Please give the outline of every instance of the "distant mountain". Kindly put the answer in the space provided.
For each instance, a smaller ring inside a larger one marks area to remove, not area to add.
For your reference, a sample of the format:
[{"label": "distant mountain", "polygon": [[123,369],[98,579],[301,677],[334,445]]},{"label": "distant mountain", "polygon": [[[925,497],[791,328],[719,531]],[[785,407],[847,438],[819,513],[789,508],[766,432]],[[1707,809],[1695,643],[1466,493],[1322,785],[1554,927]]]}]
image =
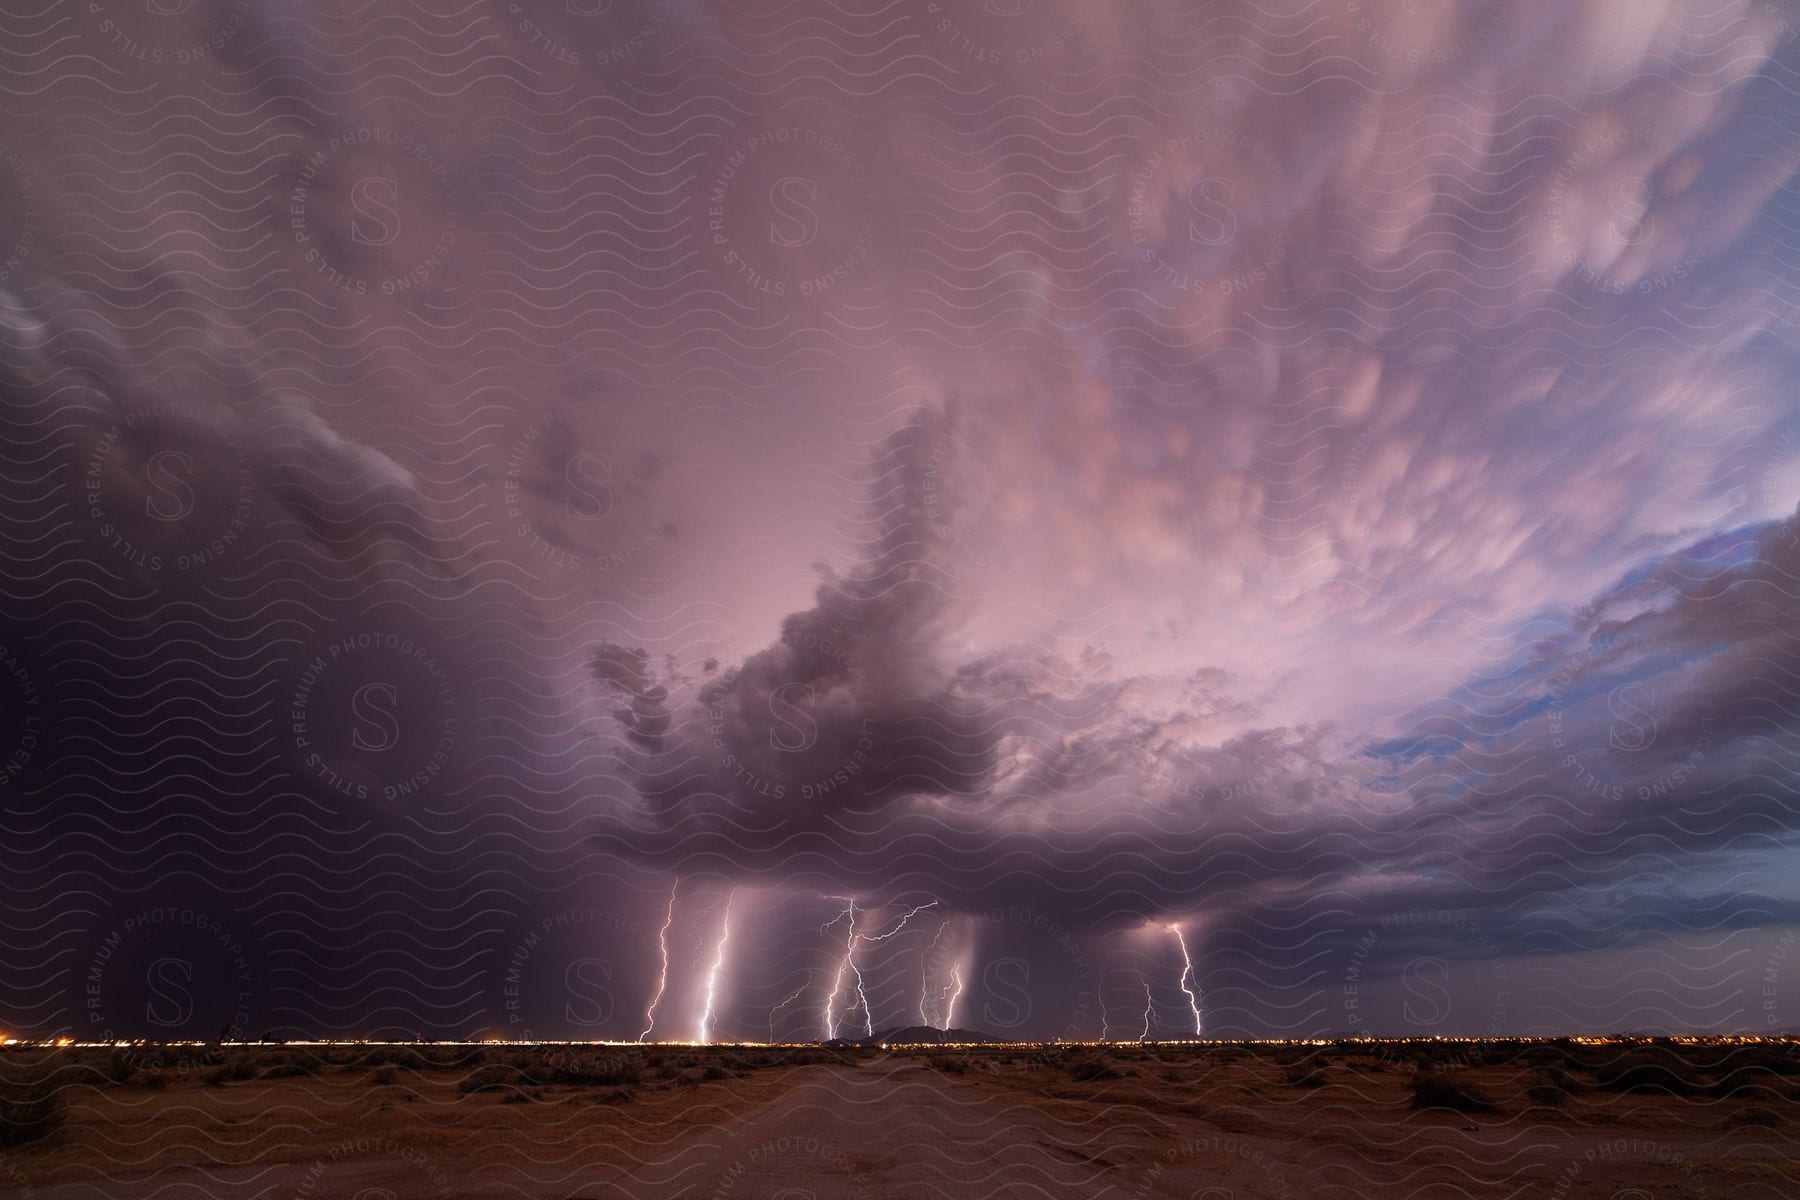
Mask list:
[{"label": "distant mountain", "polygon": [[899,1044],[987,1043],[997,1040],[981,1032],[956,1028],[945,1030],[927,1026],[908,1026],[881,1030],[870,1036],[858,1039],[846,1039],[862,1045]]}]

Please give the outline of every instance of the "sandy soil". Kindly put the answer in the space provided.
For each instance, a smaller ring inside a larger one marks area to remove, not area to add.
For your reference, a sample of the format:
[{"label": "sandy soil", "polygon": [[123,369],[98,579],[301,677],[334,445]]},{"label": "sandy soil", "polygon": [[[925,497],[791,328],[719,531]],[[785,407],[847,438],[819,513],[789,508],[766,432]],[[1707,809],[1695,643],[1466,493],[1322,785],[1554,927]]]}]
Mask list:
[{"label": "sandy soil", "polygon": [[1748,1124],[1741,1100],[1581,1094],[1555,1110],[1510,1100],[1514,1078],[1495,1068],[1471,1071],[1503,1104],[1477,1117],[1411,1109],[1401,1068],[1386,1063],[1331,1062],[1320,1087],[1285,1084],[1281,1064],[1261,1059],[1206,1061],[1127,1051],[1111,1056],[1118,1077],[1078,1081],[1064,1063],[986,1055],[871,1055],[852,1065],[779,1066],[708,1080],[698,1068],[670,1069],[632,1089],[535,1087],[464,1094],[459,1071],[353,1071],[205,1086],[187,1080],[154,1090],[118,1086],[80,1089],[67,1127],[48,1142],[0,1155],[0,1196],[52,1200],[238,1200],[421,1200],[432,1197],[503,1197],[584,1200],[623,1197],[813,1200],[817,1198],[1172,1197],[1237,1200],[1385,1195],[1683,1200],[1800,1196],[1793,1104]]}]

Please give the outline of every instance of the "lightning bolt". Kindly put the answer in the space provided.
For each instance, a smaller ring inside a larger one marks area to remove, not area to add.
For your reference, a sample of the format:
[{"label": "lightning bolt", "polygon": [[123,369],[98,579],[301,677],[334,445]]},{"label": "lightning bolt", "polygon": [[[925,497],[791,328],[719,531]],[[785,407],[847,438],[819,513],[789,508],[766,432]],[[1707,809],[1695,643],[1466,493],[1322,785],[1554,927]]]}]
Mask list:
[{"label": "lightning bolt", "polygon": [[852,958],[850,964],[855,980],[858,999],[858,1005],[864,1013],[865,1023],[865,1036],[873,1036],[872,1015],[866,995],[864,978]]},{"label": "lightning bolt", "polygon": [[955,989],[949,997],[943,1011],[943,1019],[944,1023],[941,1028],[947,1030],[952,1027],[954,1007],[963,989],[963,982],[960,976],[960,967],[953,966],[952,973],[953,981],[952,985],[947,985],[945,991],[950,991],[951,987]]},{"label": "lightning bolt", "polygon": [[1144,1021],[1143,1031],[1138,1040],[1140,1042],[1148,1040],[1150,1034],[1153,1004],[1150,987],[1146,978],[1139,971],[1138,976],[1141,984],[1143,985],[1146,1003],[1143,1015]]},{"label": "lightning bolt", "polygon": [[[847,937],[845,954],[838,967],[831,992],[827,996],[825,1015],[825,1038],[830,1040],[836,1037],[835,1002],[843,981],[846,968],[850,963],[854,951],[855,931],[855,905],[853,900],[846,900],[848,908],[820,927],[821,934],[825,933],[840,921],[849,918],[849,933]],[[841,897],[825,897],[829,899],[846,899]]]},{"label": "lightning bolt", "polygon": [[934,907],[939,903],[936,899],[926,904],[912,908],[902,915],[894,926],[886,932],[878,935],[861,934],[862,941],[877,942],[888,939],[902,931],[910,919],[918,913]]},{"label": "lightning bolt", "polygon": [[639,1043],[643,1043],[654,1028],[654,1014],[666,989],[670,962],[668,942],[668,932],[672,923],[679,883],[679,876],[672,885],[667,916],[659,934],[662,966],[657,988],[646,1012],[647,1026],[637,1039]]},{"label": "lightning bolt", "polygon": [[716,954],[706,980],[706,1003],[700,1027],[699,1040],[703,1045],[711,1042],[711,1026],[714,1016],[718,978],[724,964],[729,936],[731,900],[735,893],[734,888],[724,902],[724,910]]},{"label": "lightning bolt", "polygon": [[812,972],[808,970],[806,983],[797,988],[788,996],[771,1009],[769,1013],[769,1042],[773,1043],[775,1039],[774,1028],[776,1014],[783,1008],[801,996],[812,983]]},{"label": "lightning bolt", "polygon": [[929,974],[929,962],[931,954],[937,947],[945,931],[951,922],[947,916],[941,923],[932,942],[921,954],[921,988],[919,1009],[921,1024],[929,1026],[935,1025],[928,1012]]},{"label": "lightning bolt", "polygon": [[846,1008],[847,1013],[860,1006],[865,1016],[865,1036],[872,1035],[872,1019],[867,1001],[864,979],[855,961],[855,949],[859,939],[856,929],[856,906],[853,899],[841,897],[827,897],[846,900],[847,908],[820,928],[822,933],[848,917],[844,957],[840,963],[826,1009],[826,1023],[827,1039],[835,1038],[837,1034],[834,1004],[838,991],[843,987],[846,972],[854,978],[858,1002]]},{"label": "lightning bolt", "polygon": [[1199,1001],[1195,991],[1190,989],[1188,985],[1189,977],[1193,975],[1193,965],[1184,936],[1178,926],[1171,924],[1167,928],[1174,934],[1182,953],[1184,968],[1179,981],[1181,989],[1188,999],[1194,1020],[1196,1037],[1202,1034],[1203,1021]]},{"label": "lightning bolt", "polygon": [[[859,1006],[864,1016],[865,1036],[873,1036],[872,1016],[866,994],[864,979],[856,962],[856,949],[859,942],[875,943],[887,940],[900,933],[917,914],[937,906],[937,900],[909,908],[887,931],[873,934],[858,931],[856,925],[857,907],[852,897],[822,897],[843,901],[848,907],[819,928],[822,935],[841,921],[848,920],[844,954],[835,976],[832,990],[827,998],[825,1022],[827,1040],[837,1036],[836,996],[844,986],[846,974],[853,978],[858,1003],[849,1006],[844,1012],[854,1012]],[[922,989],[921,998],[921,1012],[923,1016],[924,1001]]]}]

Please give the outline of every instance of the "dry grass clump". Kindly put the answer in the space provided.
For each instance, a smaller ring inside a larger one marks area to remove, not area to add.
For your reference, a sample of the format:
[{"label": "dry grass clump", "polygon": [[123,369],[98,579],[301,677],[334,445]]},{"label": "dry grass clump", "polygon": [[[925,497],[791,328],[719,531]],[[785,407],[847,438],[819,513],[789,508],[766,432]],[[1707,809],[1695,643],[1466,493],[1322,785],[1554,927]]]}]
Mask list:
[{"label": "dry grass clump", "polygon": [[1786,1124],[1780,1111],[1759,1105],[1749,1105],[1730,1116],[1727,1123],[1733,1127],[1773,1128]]},{"label": "dry grass clump", "polygon": [[525,1072],[512,1065],[495,1063],[477,1067],[458,1082],[456,1088],[458,1095],[472,1095],[490,1091],[519,1090],[529,1086],[534,1082]]},{"label": "dry grass clump", "polygon": [[1680,1096],[1694,1096],[1705,1090],[1707,1085],[1693,1067],[1671,1052],[1646,1049],[1621,1055],[1597,1066],[1594,1071],[1595,1084],[1601,1089],[1623,1093],[1641,1093]]},{"label": "dry grass clump", "polygon": [[1422,1066],[1416,1069],[1409,1083],[1412,1107],[1425,1110],[1446,1110],[1464,1113],[1484,1113],[1494,1110],[1494,1102],[1458,1072],[1438,1066]]},{"label": "dry grass clump", "polygon": [[1556,1065],[1547,1065],[1539,1068],[1536,1079],[1526,1089],[1526,1096],[1534,1105],[1554,1109],[1560,1109],[1575,1094],[1585,1090],[1584,1086],[1566,1070]]},{"label": "dry grass clump", "polygon": [[250,1054],[236,1054],[228,1057],[202,1074],[202,1082],[208,1087],[219,1087],[231,1082],[243,1081],[255,1078],[257,1074],[257,1057]]},{"label": "dry grass clump", "polygon": [[1302,1088],[1313,1088],[1322,1086],[1328,1082],[1327,1064],[1323,1056],[1314,1055],[1297,1060],[1286,1065],[1283,1073],[1283,1082],[1288,1086]]},{"label": "dry grass clump", "polygon": [[527,1069],[539,1083],[583,1087],[619,1087],[640,1085],[644,1078],[644,1061],[640,1055],[631,1052],[559,1053],[540,1065],[536,1064]]},{"label": "dry grass clump", "polygon": [[50,1137],[65,1125],[67,1114],[66,1096],[53,1074],[47,1072],[34,1076],[0,1077],[0,1148],[9,1148],[34,1143]]},{"label": "dry grass clump", "polygon": [[[433,1062],[412,1048],[401,1046],[376,1046],[370,1048],[359,1057],[346,1065],[346,1069],[370,1069],[383,1066],[392,1066],[407,1070],[421,1071],[452,1064]],[[477,1060],[469,1065],[478,1065]]]},{"label": "dry grass clump", "polygon": [[1126,1072],[1117,1067],[1102,1053],[1094,1052],[1081,1055],[1068,1061],[1066,1067],[1069,1077],[1076,1082],[1089,1082],[1109,1080],[1123,1077]]},{"label": "dry grass clump", "polygon": [[[646,1074],[642,1055],[630,1052],[566,1051],[553,1053],[521,1053],[508,1056],[506,1060],[477,1065],[458,1081],[457,1090],[462,1096],[491,1091],[525,1094],[530,1099],[541,1098],[543,1088],[551,1086],[627,1089],[641,1085]],[[731,1073],[717,1063],[691,1069],[703,1078],[725,1078]]]}]

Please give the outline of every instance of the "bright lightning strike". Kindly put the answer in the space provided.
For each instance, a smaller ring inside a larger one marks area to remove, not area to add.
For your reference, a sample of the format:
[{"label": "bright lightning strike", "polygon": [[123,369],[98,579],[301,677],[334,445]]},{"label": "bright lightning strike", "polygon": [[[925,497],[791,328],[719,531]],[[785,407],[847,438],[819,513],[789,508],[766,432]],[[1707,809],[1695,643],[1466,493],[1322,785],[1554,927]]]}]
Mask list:
[{"label": "bright lightning strike", "polygon": [[931,955],[936,949],[950,923],[947,916],[941,923],[932,942],[921,954],[921,987],[919,1009],[921,1024],[929,1026],[936,1026],[928,1010],[929,980]]},{"label": "bright lightning strike", "polygon": [[1182,953],[1184,968],[1179,981],[1181,989],[1188,1000],[1194,1019],[1196,1037],[1202,1034],[1203,1021],[1198,998],[1195,991],[1190,989],[1188,982],[1194,971],[1192,962],[1184,936],[1178,926],[1171,924],[1167,928],[1174,934]]},{"label": "bright lightning strike", "polygon": [[886,932],[878,935],[860,934],[862,940],[872,942],[880,942],[892,937],[902,931],[910,919],[918,913],[937,906],[938,901],[934,900],[926,904],[912,908],[902,915],[894,926]]},{"label": "bright lightning strike", "polygon": [[[846,968],[852,966],[855,941],[855,904],[852,898],[846,901],[848,908],[820,927],[820,932],[825,933],[840,921],[848,917],[849,923],[845,953],[838,967],[831,991],[828,996],[825,1011],[825,1036],[828,1041],[837,1036],[836,1027],[835,1002],[843,983]],[[840,897],[826,897],[830,899],[844,899]]]},{"label": "bright lightning strike", "polygon": [[[821,933],[827,932],[840,921],[848,920],[844,953],[835,976],[832,989],[827,998],[825,1017],[826,1038],[836,1038],[838,1020],[835,1004],[838,993],[844,987],[846,974],[853,978],[858,1002],[846,1008],[845,1013],[854,1012],[859,1006],[863,1014],[865,1037],[873,1034],[872,1013],[867,999],[864,979],[856,962],[856,949],[859,942],[874,943],[884,941],[900,933],[918,913],[937,906],[937,900],[907,909],[890,928],[878,934],[858,933],[856,925],[857,908],[853,898],[825,897],[829,899],[842,899],[848,907],[819,928]],[[921,999],[921,1015],[923,1020],[925,1003],[923,985]]]},{"label": "bright lightning strike", "polygon": [[834,1012],[834,1003],[839,990],[843,987],[846,973],[854,978],[858,1003],[848,1007],[845,1011],[850,1013],[860,1006],[864,1015],[865,1037],[873,1034],[872,1019],[866,995],[864,979],[855,960],[855,951],[859,936],[856,930],[856,906],[853,899],[846,899],[847,908],[820,928],[823,933],[842,920],[848,918],[844,957],[840,963],[826,1010],[826,1035],[828,1039],[837,1037],[837,1022]]},{"label": "bright lightning strike", "polygon": [[667,986],[670,961],[669,957],[668,934],[673,918],[679,882],[678,877],[672,885],[668,913],[659,935],[662,967],[657,988],[646,1012],[647,1026],[637,1039],[640,1043],[644,1042],[654,1028],[654,1014]]},{"label": "bright lightning strike", "polygon": [[716,954],[706,981],[706,1004],[701,1022],[698,1040],[704,1045],[711,1041],[711,1027],[714,1017],[718,979],[725,960],[730,927],[731,898],[734,892],[725,899]]},{"label": "bright lightning strike", "polygon": [[947,986],[945,990],[951,992],[943,1009],[943,1029],[947,1030],[952,1027],[954,1008],[963,990],[963,982],[960,975],[960,968],[952,966],[952,985]]},{"label": "bright lightning strike", "polygon": [[812,974],[809,970],[806,983],[797,988],[788,996],[771,1009],[769,1013],[769,1042],[773,1043],[775,1039],[774,1029],[776,1016],[781,1010],[801,996],[812,983]]},{"label": "bright lightning strike", "polygon": [[1140,1042],[1147,1041],[1150,1035],[1153,1005],[1150,986],[1147,979],[1139,972],[1140,983],[1143,985],[1145,998],[1145,1008],[1143,1014],[1143,1030],[1138,1040]]}]

